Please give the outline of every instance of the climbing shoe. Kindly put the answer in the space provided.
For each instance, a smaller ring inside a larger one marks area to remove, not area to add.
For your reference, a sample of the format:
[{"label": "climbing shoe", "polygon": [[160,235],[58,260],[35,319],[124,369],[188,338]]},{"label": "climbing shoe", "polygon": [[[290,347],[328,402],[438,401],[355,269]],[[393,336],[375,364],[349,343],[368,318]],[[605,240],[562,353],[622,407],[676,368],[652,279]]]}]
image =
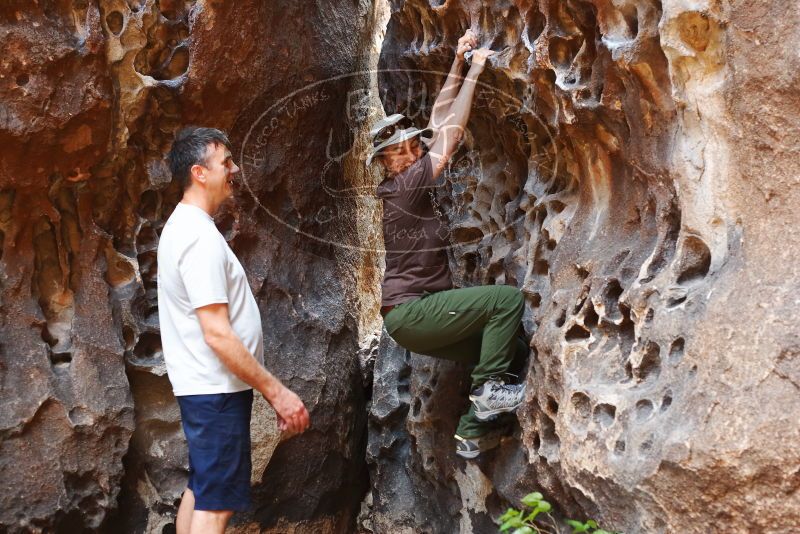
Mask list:
[{"label": "climbing shoe", "polygon": [[514,385],[506,384],[500,379],[489,379],[483,384],[474,389],[469,396],[470,401],[472,401],[475,411],[476,418],[482,421],[487,421],[502,413],[512,412],[522,403],[524,396],[525,388],[524,384],[518,384]]},{"label": "climbing shoe", "polygon": [[499,445],[503,432],[499,431],[493,431],[481,436],[470,438],[464,438],[456,434],[454,437],[456,440],[456,454],[461,457],[468,459],[474,459],[481,453],[497,447]]}]

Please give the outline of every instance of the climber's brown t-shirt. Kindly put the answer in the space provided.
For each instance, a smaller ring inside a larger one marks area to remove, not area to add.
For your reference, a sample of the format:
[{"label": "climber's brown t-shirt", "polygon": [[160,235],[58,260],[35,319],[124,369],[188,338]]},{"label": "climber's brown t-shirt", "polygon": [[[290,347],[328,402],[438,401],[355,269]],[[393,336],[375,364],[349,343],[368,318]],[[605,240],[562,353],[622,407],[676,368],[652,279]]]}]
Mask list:
[{"label": "climber's brown t-shirt", "polygon": [[385,180],[377,187],[377,196],[383,200],[383,231],[386,254],[386,266],[382,287],[382,306],[399,304],[422,295],[451,288],[452,284],[446,251],[448,232],[447,227],[434,211],[430,193],[434,186],[431,156],[426,155],[402,172]]}]

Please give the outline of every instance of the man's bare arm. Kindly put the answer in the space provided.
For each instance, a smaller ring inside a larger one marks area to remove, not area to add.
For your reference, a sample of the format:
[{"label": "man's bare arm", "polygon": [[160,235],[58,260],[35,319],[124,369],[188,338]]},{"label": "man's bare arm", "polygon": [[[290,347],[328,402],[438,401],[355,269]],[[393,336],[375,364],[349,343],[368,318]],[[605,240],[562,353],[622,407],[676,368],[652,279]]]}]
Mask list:
[{"label": "man's bare arm", "polygon": [[287,388],[261,365],[247,349],[233,330],[230,323],[227,304],[212,304],[195,309],[204,335],[205,341],[230,371],[243,381],[260,392],[276,411],[280,429],[296,433],[303,432],[309,425],[309,415],[303,403],[296,394]]},{"label": "man's bare arm", "polygon": [[449,161],[463,137],[464,129],[469,118],[475,91],[477,80],[484,68],[486,59],[495,52],[488,49],[480,49],[473,52],[472,65],[450,109],[448,114],[434,139],[429,153],[432,161],[433,169],[432,179],[436,179],[441,173]]},{"label": "man's bare arm", "polygon": [[477,39],[471,30],[467,30],[465,34],[459,39],[455,58],[445,82],[433,106],[430,120],[427,126],[436,132],[445,122],[446,118],[450,112],[450,108],[455,98],[463,79],[462,73],[464,62],[464,54],[474,48],[477,44]]}]

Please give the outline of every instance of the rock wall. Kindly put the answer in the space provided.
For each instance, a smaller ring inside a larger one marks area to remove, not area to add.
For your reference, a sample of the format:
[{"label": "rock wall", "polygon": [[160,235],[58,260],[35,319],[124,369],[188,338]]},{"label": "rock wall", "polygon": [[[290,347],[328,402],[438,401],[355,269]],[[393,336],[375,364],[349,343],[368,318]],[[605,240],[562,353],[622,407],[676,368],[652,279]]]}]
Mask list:
[{"label": "rock wall", "polygon": [[[794,292],[798,261],[798,80],[799,14],[776,2],[553,0],[481,3],[474,0],[286,3],[206,0],[6,0],[0,7],[0,39],[6,51],[0,66],[0,532],[168,532],[188,469],[179,418],[165,373],[157,326],[155,252],[161,227],[180,196],[162,161],[177,128],[194,122],[229,130],[243,173],[236,199],[217,222],[245,266],[262,311],[269,367],[301,394],[312,411],[313,429],[282,444],[263,399],[257,401],[253,426],[256,508],[233,524],[232,532],[348,532],[367,483],[364,447],[372,476],[359,527],[364,532],[494,532],[493,517],[534,487],[545,492],[563,515],[591,517],[625,533],[785,532],[800,523],[798,313]],[[454,458],[452,437],[458,415],[466,406],[467,370],[399,349],[388,337],[374,338],[380,264],[374,182],[362,165],[369,125],[382,112],[406,111],[422,125],[452,59],[454,41],[470,26],[497,54],[483,75],[467,138],[437,199],[451,226],[451,262],[459,284],[516,284],[527,296],[525,324],[533,348],[526,378],[529,392],[514,434],[476,464]],[[388,17],[380,63],[373,57]]]},{"label": "rock wall", "polygon": [[466,406],[467,370],[406,352],[384,337],[376,360],[368,452],[373,484],[362,524],[366,532],[494,532],[492,518],[532,489],[544,491],[566,517],[593,517],[609,528],[631,533],[783,532],[800,523],[798,420],[800,413],[796,288],[798,258],[798,159],[797,40],[800,16],[774,1],[755,6],[744,2],[593,0],[491,2],[394,0],[380,62],[379,86],[386,113],[406,112],[422,125],[449,68],[457,38],[471,27],[482,44],[497,51],[481,78],[464,145],[456,155],[437,199],[451,227],[451,264],[459,284],[510,284],[521,288],[528,299],[524,325],[532,337],[525,406],[518,412],[519,428],[495,451],[473,465],[454,458],[452,438],[458,414]]},{"label": "rock wall", "polygon": [[[364,148],[353,146],[359,126],[346,115],[348,92],[369,82],[356,76],[371,42],[372,7],[366,2],[283,3],[205,0],[64,0],[56,2],[10,0],[0,5],[0,38],[6,51],[0,66],[0,400],[0,532],[77,532],[87,529],[118,532],[167,532],[186,481],[187,459],[177,408],[164,369],[157,319],[156,252],[159,232],[180,196],[163,162],[176,129],[190,123],[227,129],[244,172],[235,203],[219,216],[217,222],[246,268],[263,317],[267,366],[303,397],[314,421],[308,433],[279,445],[272,414],[261,399],[254,412],[256,509],[249,516],[237,518],[236,531],[329,532],[347,530],[366,488],[364,395],[358,357],[367,316],[361,308],[373,308],[377,271],[374,256],[362,250],[375,233],[358,218],[357,201],[336,199],[329,187],[357,187],[373,180],[357,165]],[[308,85],[328,79],[316,92]]]}]

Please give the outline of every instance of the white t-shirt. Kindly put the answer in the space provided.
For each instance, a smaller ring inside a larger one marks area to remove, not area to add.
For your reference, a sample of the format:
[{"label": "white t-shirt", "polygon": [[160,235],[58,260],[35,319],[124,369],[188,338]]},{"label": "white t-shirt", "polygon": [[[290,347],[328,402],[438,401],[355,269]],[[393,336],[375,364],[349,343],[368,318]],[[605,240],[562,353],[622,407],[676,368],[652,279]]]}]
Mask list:
[{"label": "white t-shirt", "polygon": [[179,202],[163,228],[158,247],[158,306],[163,353],[169,378],[176,396],[200,394],[229,393],[250,389],[249,385],[242,381],[229,371],[206,343],[195,309],[214,303],[227,303],[232,328],[249,351],[259,362],[263,363],[263,337],[259,310],[242,266],[214,224],[213,219],[201,208]]}]

